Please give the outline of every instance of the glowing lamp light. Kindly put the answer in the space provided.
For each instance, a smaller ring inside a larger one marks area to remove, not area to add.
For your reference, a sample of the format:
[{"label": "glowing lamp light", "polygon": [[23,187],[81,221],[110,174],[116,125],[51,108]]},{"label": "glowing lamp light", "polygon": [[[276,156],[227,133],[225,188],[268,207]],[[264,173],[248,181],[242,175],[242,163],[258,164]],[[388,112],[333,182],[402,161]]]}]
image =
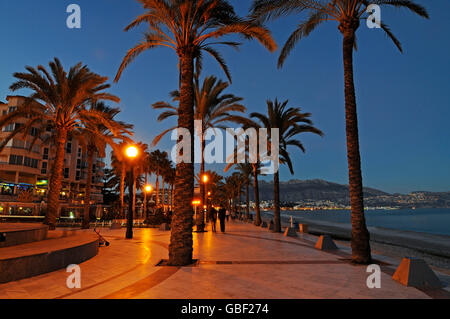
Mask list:
[{"label": "glowing lamp light", "polygon": [[126,149],[126,153],[127,157],[132,158],[136,158],[138,154],[138,150],[135,146],[131,146]]},{"label": "glowing lamp light", "polygon": [[148,185],[145,187],[145,191],[149,193],[152,191],[152,186]]},{"label": "glowing lamp light", "polygon": [[203,177],[202,178],[204,183],[207,183],[208,181],[208,176],[207,175],[203,175]]}]

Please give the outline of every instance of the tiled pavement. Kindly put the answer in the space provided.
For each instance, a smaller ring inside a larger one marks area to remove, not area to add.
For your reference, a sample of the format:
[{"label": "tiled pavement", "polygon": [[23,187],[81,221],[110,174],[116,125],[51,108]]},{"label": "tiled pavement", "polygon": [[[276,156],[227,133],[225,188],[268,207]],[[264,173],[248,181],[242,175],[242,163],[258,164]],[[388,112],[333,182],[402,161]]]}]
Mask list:
[{"label": "tiled pavement", "polygon": [[240,222],[229,222],[226,233],[194,233],[194,257],[200,261],[193,267],[155,267],[159,260],[168,258],[168,245],[170,232],[164,232],[154,229],[134,229],[134,240],[125,240],[125,229],[117,230],[102,229],[101,233],[112,244],[108,247],[102,247],[96,257],[81,264],[82,289],[68,289],[65,283],[69,274],[62,270],[18,281],[0,285],[0,298],[74,298],[78,299],[123,298],[193,299],[206,298],[385,298],[430,298],[433,294],[402,285],[392,280],[390,274],[397,265],[382,267],[381,289],[369,289],[366,284],[367,276],[366,267],[352,265],[347,262],[348,247],[341,246],[339,252],[334,254],[315,250],[314,245],[317,238],[310,235],[303,235],[298,238],[287,238],[252,225]]}]

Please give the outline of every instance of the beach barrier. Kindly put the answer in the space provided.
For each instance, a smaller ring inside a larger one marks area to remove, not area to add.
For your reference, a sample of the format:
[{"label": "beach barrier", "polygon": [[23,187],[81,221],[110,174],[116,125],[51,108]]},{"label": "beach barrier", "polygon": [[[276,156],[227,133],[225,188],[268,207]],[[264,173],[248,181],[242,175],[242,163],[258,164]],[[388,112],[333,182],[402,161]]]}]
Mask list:
[{"label": "beach barrier", "polygon": [[287,237],[297,237],[297,234],[294,227],[287,227],[284,233],[284,236]]},{"label": "beach barrier", "polygon": [[318,240],[315,246],[316,249],[323,250],[337,250],[338,248],[335,244],[331,237],[328,235],[321,235]]},{"label": "beach barrier", "polygon": [[396,281],[399,282],[405,286],[410,286],[418,288],[442,288],[443,286],[439,279],[433,271],[427,264],[424,260],[418,258],[410,257],[405,257],[400,264],[397,269],[392,278]]},{"label": "beach barrier", "polygon": [[299,232],[304,233],[308,233],[308,224],[299,224],[298,228],[299,230]]}]

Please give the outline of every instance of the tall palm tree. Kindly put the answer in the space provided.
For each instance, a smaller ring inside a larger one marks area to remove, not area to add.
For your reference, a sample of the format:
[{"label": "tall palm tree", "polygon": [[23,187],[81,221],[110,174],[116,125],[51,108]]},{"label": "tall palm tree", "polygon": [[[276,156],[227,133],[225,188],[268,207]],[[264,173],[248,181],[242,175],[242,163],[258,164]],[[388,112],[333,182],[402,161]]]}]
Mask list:
[{"label": "tall palm tree", "polygon": [[[194,105],[194,120],[201,121],[201,132],[198,133],[200,139],[201,153],[201,161],[200,174],[203,175],[205,171],[205,163],[204,152],[206,144],[205,137],[208,129],[226,129],[225,123],[245,123],[247,119],[242,115],[238,114],[245,113],[246,108],[240,103],[243,99],[232,94],[224,94],[224,91],[229,87],[229,83],[219,80],[214,76],[210,76],[205,78],[202,85],[199,84],[199,73],[197,72],[194,77],[194,90],[195,94]],[[157,118],[159,122],[171,117],[178,116],[178,108],[166,102],[158,102],[152,105],[154,109],[166,110]],[[170,127],[154,138],[153,145],[157,145],[163,136],[177,128],[175,127]],[[180,91],[173,91],[170,94],[174,102],[179,101]],[[205,198],[205,187],[204,183],[200,183],[200,188],[201,198]],[[202,220],[204,211],[200,209],[199,219]]]},{"label": "tall palm tree", "polygon": [[[232,6],[225,0],[139,0],[146,11],[126,27],[126,31],[146,22],[150,28],[141,42],[128,51],[114,80],[118,81],[124,69],[138,56],[144,51],[163,46],[171,48],[177,53],[179,61],[180,85],[180,94],[178,127],[186,129],[190,132],[192,138],[194,131],[193,113],[194,101],[193,79],[194,69],[194,61],[200,69],[202,59],[202,52],[206,52],[217,60],[230,79],[230,75],[225,62],[218,51],[212,47],[217,44],[221,44],[236,47],[239,43],[228,41],[216,41],[221,37],[232,34],[242,35],[248,39],[256,39],[272,52],[276,49],[276,45],[267,29],[256,22],[242,19],[236,15]],[[177,168],[175,192],[175,210],[172,221],[172,229],[169,250],[169,264],[175,266],[186,265],[192,263],[192,235],[193,213],[191,207],[194,189],[193,143],[191,142],[190,163],[177,163]]]},{"label": "tall palm tree", "polygon": [[160,184],[159,186],[160,177],[162,174],[166,166],[169,161],[167,152],[165,152],[158,150],[154,150],[156,151],[151,152],[151,158],[152,164],[154,168],[156,176],[156,205],[158,206],[160,202],[159,196],[159,192]]},{"label": "tall palm tree", "polygon": [[[257,150],[256,161],[253,163],[241,163],[241,165],[250,165],[252,173],[251,174],[253,177],[253,183],[255,202],[255,225],[259,226],[262,222],[260,210],[259,187],[258,176],[261,175],[261,164],[259,156],[259,133],[257,136]],[[226,172],[233,166],[237,164],[234,160],[238,157],[243,156],[245,159],[250,161],[251,155],[249,151],[249,145],[247,145],[247,138],[243,138],[243,136],[237,136],[244,143],[241,143],[242,147],[238,142],[232,155],[227,160],[232,161],[227,165],[224,170]],[[247,118],[244,123],[243,129],[253,128],[257,129],[261,128],[259,124]]]},{"label": "tall palm tree", "polygon": [[238,163],[235,168],[240,174],[244,183],[246,191],[246,218],[249,218],[250,216],[249,194],[249,188],[251,181],[253,173],[253,167],[251,163]]},{"label": "tall palm tree", "polygon": [[[300,140],[296,139],[297,135],[307,132],[323,136],[323,132],[314,127],[310,119],[311,113],[301,113],[300,108],[287,107],[288,101],[281,103],[275,98],[275,102],[267,101],[267,115],[252,112],[251,117],[259,120],[264,128],[268,129],[268,145],[272,143],[271,129],[278,129],[279,139],[279,164],[287,164],[291,174],[294,174],[292,162],[288,150],[288,146],[294,146],[305,152],[305,149]],[[279,172],[277,168],[274,173],[274,232],[281,232],[280,206],[279,193]],[[276,162],[276,167],[279,165]]]},{"label": "tall palm tree", "polygon": [[80,143],[87,153],[88,160],[87,171],[88,169],[86,184],[84,207],[84,216],[82,226],[83,230],[89,228],[91,199],[91,188],[93,172],[93,161],[95,153],[102,158],[106,157],[105,151],[107,145],[110,145],[113,149],[118,150],[117,139],[124,140],[130,139],[126,135],[134,126],[114,119],[120,112],[120,108],[112,108],[107,106],[102,102],[98,102],[93,104],[90,109],[102,113],[103,117],[108,119],[108,120],[116,122],[118,130],[121,134],[114,136],[105,125],[94,125],[94,123],[85,123],[83,127],[77,131],[76,131],[74,136]]},{"label": "tall palm tree", "polygon": [[88,110],[86,106],[99,100],[121,101],[118,97],[105,92],[111,85],[105,83],[109,79],[92,72],[87,66],[80,63],[70,68],[69,72],[65,71],[60,61],[56,58],[49,63],[50,72],[43,66],[39,65],[37,69],[29,66],[26,67],[27,73],[13,73],[17,81],[11,85],[10,90],[15,91],[22,89],[28,89],[32,92],[23,105],[18,106],[16,110],[0,118],[0,127],[13,123],[20,118],[26,118],[26,123],[12,131],[0,145],[0,150],[13,138],[18,134],[28,134],[32,128],[38,130],[34,141],[50,132],[55,142],[55,159],[52,166],[49,187],[46,222],[51,230],[55,228],[58,211],[60,189],[61,191],[65,151],[65,145],[68,135],[85,124],[89,123],[106,126],[114,136],[121,133],[114,122],[104,117],[102,113],[95,110]]},{"label": "tall palm tree", "polygon": [[[148,152],[144,152],[143,170],[145,179],[144,186],[148,185],[148,176],[155,172],[155,170],[154,163],[152,159],[152,155]],[[147,193],[148,192],[144,191],[144,214],[146,214],[146,218],[148,217],[147,214]]]},{"label": "tall palm tree", "polygon": [[[347,150],[352,223],[352,260],[356,263],[370,263],[371,259],[370,245],[369,241],[370,237],[366,226],[364,213],[363,192],[358,130],[356,101],[354,83],[353,58],[353,51],[356,47],[356,32],[360,25],[360,20],[368,18],[367,8],[371,3],[384,7],[388,6],[407,9],[425,18],[430,18],[425,8],[410,0],[298,0],[294,1],[288,0],[255,0],[253,4],[253,15],[262,20],[274,18],[293,13],[308,12],[309,16],[299,24],[297,28],[290,36],[281,52],[278,62],[279,68],[283,65],[285,60],[298,41],[307,36],[319,25],[325,21],[337,21],[339,30],[343,36],[343,51],[345,94],[346,129],[347,143]],[[402,48],[400,42],[393,34],[387,25],[381,22],[380,27],[402,53]]]},{"label": "tall palm tree", "polygon": [[120,177],[119,187],[120,199],[120,214],[123,218],[124,206],[124,194],[125,186],[126,166],[127,166],[124,158],[125,148],[128,143],[122,141],[118,146],[116,150],[114,148],[111,154],[111,166],[115,173],[115,175]]}]

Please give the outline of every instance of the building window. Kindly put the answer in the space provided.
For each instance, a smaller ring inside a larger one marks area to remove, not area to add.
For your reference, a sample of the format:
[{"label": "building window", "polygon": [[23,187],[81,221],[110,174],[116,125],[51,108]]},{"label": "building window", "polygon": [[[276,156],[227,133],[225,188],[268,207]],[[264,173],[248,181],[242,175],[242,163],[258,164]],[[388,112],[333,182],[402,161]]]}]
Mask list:
[{"label": "building window", "polygon": [[76,173],[76,181],[79,181],[81,176],[81,171],[77,170]]},{"label": "building window", "polygon": [[78,151],[78,155],[76,156],[81,157],[82,155],[82,150],[79,146]]},{"label": "building window", "polygon": [[24,163],[23,165],[27,167],[36,168],[38,167],[38,160],[36,159],[34,159],[27,157],[24,158]]},{"label": "building window", "polygon": [[14,123],[10,124],[8,124],[8,125],[4,127],[3,131],[6,132],[12,132],[14,129]]},{"label": "building window", "polygon": [[9,162],[9,164],[14,165],[23,165],[23,156],[14,155],[10,155]]},{"label": "building window", "polygon": [[10,106],[8,110],[8,113],[11,113],[15,111],[16,110],[16,106]]},{"label": "building window", "polygon": [[92,172],[93,173],[95,174],[96,172],[96,165],[94,164],[93,163]]},{"label": "building window", "polygon": [[47,170],[48,164],[47,162],[42,162],[41,174],[45,174],[43,175],[47,174]]},{"label": "building window", "polygon": [[66,153],[70,154],[72,149],[72,143],[67,143],[66,148]]},{"label": "building window", "polygon": [[44,148],[43,154],[43,158],[44,160],[48,160],[49,156],[48,157],[49,153],[49,149],[48,148]]},{"label": "building window", "polygon": [[64,171],[64,178],[67,178],[65,179],[69,178],[69,168],[65,168]]},{"label": "building window", "polygon": [[81,169],[81,160],[79,159],[77,159],[77,163],[76,167],[77,169]]},{"label": "building window", "polygon": [[36,136],[38,135],[38,129],[34,127],[32,127],[30,133],[30,135],[35,137]]}]

